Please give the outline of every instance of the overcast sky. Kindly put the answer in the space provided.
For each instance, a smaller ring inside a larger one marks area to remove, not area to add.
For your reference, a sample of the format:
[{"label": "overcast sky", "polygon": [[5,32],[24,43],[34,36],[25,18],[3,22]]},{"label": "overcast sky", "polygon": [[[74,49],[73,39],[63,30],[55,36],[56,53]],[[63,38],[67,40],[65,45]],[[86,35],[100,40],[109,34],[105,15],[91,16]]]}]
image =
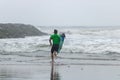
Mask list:
[{"label": "overcast sky", "polygon": [[0,0],[0,23],[22,23],[35,25],[40,26],[53,26],[51,25],[58,26],[119,26],[120,24],[120,0]]}]

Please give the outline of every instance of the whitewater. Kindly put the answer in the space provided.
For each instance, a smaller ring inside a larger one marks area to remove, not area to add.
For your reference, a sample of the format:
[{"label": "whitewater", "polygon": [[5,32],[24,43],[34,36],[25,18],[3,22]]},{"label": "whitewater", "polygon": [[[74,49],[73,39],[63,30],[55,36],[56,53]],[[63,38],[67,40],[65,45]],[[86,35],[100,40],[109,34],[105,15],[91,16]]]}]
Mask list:
[{"label": "whitewater", "polygon": [[[18,38],[4,39],[0,39],[0,58],[1,64],[28,64],[28,63],[32,64],[36,64],[49,63],[50,59],[50,51],[49,38],[52,33],[53,35],[53,30],[56,29],[60,32],[58,33],[65,33],[66,35],[65,41],[63,47],[61,51],[58,55],[58,60],[61,62],[68,64],[76,64],[81,62],[82,61],[84,62],[80,64],[102,64],[111,64],[112,61],[113,63],[114,64],[119,63],[120,53],[120,32],[120,28],[118,27],[74,27],[76,26],[70,27],[65,27],[63,26],[59,27],[55,27],[51,26],[47,27],[42,26],[40,27],[36,27],[41,31],[46,33],[49,35],[39,36],[33,36],[35,37],[29,36],[30,37],[26,36],[25,38]],[[71,60],[71,62],[68,61]],[[97,59],[97,63],[96,61]],[[108,62],[109,61],[111,62]]]}]

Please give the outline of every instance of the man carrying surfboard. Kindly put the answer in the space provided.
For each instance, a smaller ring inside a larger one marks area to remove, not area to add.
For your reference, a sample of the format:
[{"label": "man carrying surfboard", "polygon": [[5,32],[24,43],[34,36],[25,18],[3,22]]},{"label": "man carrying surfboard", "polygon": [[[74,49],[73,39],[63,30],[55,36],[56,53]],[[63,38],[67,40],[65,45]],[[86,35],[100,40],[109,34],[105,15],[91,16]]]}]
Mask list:
[{"label": "man carrying surfboard", "polygon": [[60,35],[57,34],[58,32],[55,28],[54,32],[55,33],[51,35],[49,41],[51,47],[52,45],[51,52],[51,57],[53,63],[54,61],[54,57],[56,57],[59,47],[60,41]]}]

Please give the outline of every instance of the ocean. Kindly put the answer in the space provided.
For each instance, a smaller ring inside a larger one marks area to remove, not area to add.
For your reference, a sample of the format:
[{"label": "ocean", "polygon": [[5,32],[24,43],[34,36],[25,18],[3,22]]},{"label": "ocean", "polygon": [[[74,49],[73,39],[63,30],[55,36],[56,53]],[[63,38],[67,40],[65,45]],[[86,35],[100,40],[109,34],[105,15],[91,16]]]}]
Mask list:
[{"label": "ocean", "polygon": [[46,33],[49,35],[39,36],[33,36],[35,37],[29,36],[30,37],[26,36],[25,38],[16,38],[4,39],[0,39],[0,64],[44,64],[42,63],[47,64],[50,62],[50,53],[49,38],[52,33],[53,35],[53,30],[56,29],[57,29],[59,33],[65,33],[66,35],[66,36],[63,47],[61,51],[58,55],[58,59],[57,60],[63,64],[76,64],[101,65],[119,65],[120,55],[120,27],[82,27],[77,26],[67,27],[63,26],[59,27],[51,26],[47,27],[43,26],[39,26],[41,27],[36,27],[41,31]]}]

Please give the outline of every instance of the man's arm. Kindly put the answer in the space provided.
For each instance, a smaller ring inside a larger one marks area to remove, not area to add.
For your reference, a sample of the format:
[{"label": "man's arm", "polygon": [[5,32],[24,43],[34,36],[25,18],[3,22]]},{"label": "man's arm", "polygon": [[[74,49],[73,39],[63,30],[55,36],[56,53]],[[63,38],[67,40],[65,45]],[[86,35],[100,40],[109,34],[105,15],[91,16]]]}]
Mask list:
[{"label": "man's arm", "polygon": [[51,39],[52,41],[51,37],[49,40],[50,46],[52,46],[52,44]]}]

